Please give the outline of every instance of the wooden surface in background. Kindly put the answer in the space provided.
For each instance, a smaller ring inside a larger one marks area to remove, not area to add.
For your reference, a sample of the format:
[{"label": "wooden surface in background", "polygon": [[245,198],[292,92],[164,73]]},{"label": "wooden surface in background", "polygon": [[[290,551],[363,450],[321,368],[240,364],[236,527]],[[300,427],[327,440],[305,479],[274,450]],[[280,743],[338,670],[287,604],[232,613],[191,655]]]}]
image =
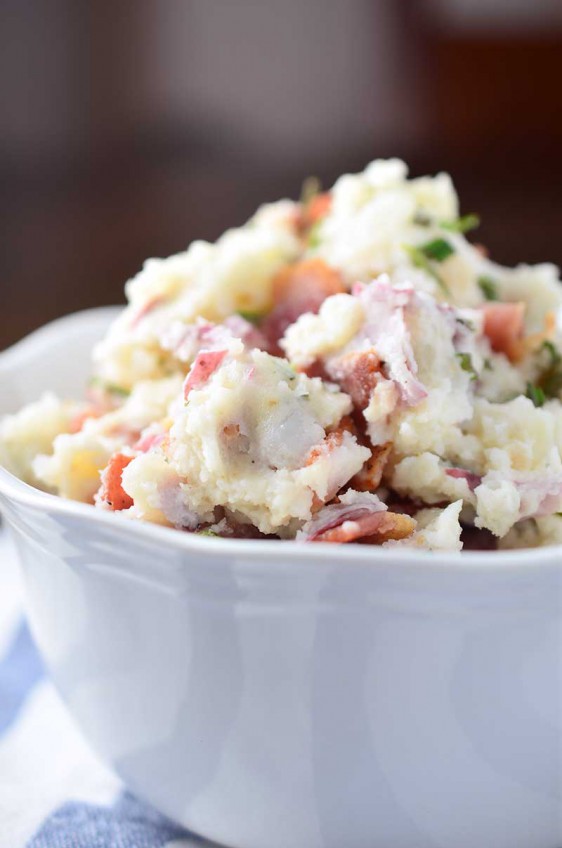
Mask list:
[{"label": "wooden surface in background", "polygon": [[[104,69],[104,19],[92,11],[92,27],[99,49],[90,55],[99,75],[93,80],[87,120],[77,130],[76,147],[85,144],[83,163],[36,159],[33,168],[15,168],[0,158],[2,238],[0,242],[0,349],[51,318],[80,308],[122,301],[124,282],[138,270],[146,256],[165,256],[184,249],[193,238],[215,238],[228,227],[241,224],[261,202],[298,194],[302,178],[315,171],[328,186],[342,170],[360,170],[372,157],[394,155],[406,157],[415,175],[449,169],[459,190],[464,212],[480,212],[484,223],[476,238],[489,246],[493,258],[506,263],[552,261],[562,266],[562,88],[559,69],[562,41],[555,33],[544,39],[461,37],[425,27],[404,15],[404,49],[413,44],[425,73],[415,80],[424,105],[418,120],[424,122],[415,145],[407,135],[333,156],[291,164],[265,150],[259,156],[244,138],[229,138],[228,126],[208,127],[197,124],[189,128],[157,127],[142,135],[130,129],[133,104],[124,88],[105,95],[119,69]],[[120,76],[120,85],[135,85],[135,71]],[[126,22],[121,21],[121,33],[128,31]],[[134,97],[143,97],[140,84]]]}]

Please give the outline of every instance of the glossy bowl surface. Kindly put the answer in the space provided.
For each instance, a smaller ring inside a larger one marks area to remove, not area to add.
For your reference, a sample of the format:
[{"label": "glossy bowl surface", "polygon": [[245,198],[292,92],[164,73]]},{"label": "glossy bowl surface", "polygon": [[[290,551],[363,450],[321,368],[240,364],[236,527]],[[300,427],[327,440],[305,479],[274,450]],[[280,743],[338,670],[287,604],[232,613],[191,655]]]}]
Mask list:
[{"label": "glossy bowl surface", "polygon": [[[0,468],[0,506],[19,544],[32,630],[59,689],[90,742],[136,792],[197,833],[236,848],[560,848],[562,842],[562,549],[496,553],[439,554],[263,541],[215,540],[139,523],[36,491]],[[91,346],[102,334],[115,310],[103,309],[76,314],[51,324],[0,356],[0,412],[13,411],[48,388],[68,396],[82,394]]]}]

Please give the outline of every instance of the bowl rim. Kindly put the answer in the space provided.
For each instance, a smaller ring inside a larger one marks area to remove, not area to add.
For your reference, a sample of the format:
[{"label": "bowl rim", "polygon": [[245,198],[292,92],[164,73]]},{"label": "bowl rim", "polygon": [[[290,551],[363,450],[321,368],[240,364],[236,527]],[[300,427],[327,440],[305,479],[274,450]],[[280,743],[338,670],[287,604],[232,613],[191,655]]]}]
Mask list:
[{"label": "bowl rim", "polygon": [[[252,561],[258,560],[276,563],[276,572],[281,561],[288,565],[298,558],[309,566],[316,564],[323,566],[344,560],[351,563],[368,563],[373,567],[391,563],[394,568],[410,568],[414,563],[425,571],[474,572],[537,571],[539,566],[543,569],[562,571],[562,544],[532,548],[492,551],[430,551],[411,549],[404,547],[386,548],[364,545],[344,545],[261,539],[231,539],[207,537],[139,520],[134,521],[117,513],[98,509],[91,505],[69,500],[35,488],[19,479],[0,464],[0,493],[11,502],[84,520],[91,524],[122,531],[125,536],[134,528],[135,536],[188,553],[200,554],[204,552]],[[94,319],[108,321],[120,311],[122,306],[103,306],[71,313],[43,325],[0,353],[0,377],[7,374],[23,360],[36,356],[38,348],[47,347],[50,337]],[[287,557],[288,545],[292,554]]]}]

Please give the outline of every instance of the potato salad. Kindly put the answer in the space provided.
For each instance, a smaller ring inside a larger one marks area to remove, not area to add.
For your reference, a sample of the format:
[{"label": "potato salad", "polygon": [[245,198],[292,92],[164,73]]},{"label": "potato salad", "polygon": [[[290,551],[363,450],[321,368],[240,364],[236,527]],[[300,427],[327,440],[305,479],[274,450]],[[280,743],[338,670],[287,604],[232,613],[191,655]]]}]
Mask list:
[{"label": "potato salad", "polygon": [[361,173],[342,176],[328,192],[307,183],[300,202],[284,200],[261,207],[243,227],[227,231],[215,244],[199,241],[168,259],[150,259],[126,287],[127,304],[92,354],[92,376],[82,401],[47,394],[0,424],[0,458],[8,468],[32,486],[136,520],[152,522],[185,532],[230,538],[269,538],[304,542],[353,543],[432,550],[495,549],[562,543],[562,346],[559,325],[562,291],[557,269],[549,264],[508,268],[495,264],[471,233],[478,225],[477,215],[463,215],[449,175],[409,179],[406,165],[398,160],[376,160]]}]

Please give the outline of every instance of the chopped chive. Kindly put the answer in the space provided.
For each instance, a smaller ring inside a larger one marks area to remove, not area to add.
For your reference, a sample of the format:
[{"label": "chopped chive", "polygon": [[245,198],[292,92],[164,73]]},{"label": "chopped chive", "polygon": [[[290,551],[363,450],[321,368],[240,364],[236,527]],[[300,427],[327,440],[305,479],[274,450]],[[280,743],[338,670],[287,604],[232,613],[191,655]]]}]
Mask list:
[{"label": "chopped chive", "polygon": [[427,257],[420,248],[409,245],[404,245],[404,248],[408,254],[414,266],[428,273],[438,284],[445,294],[450,294],[448,286],[445,282],[433,267]]},{"label": "chopped chive", "polygon": [[541,407],[544,405],[546,398],[545,393],[541,387],[528,382],[526,389],[526,396],[531,399],[535,407]]},{"label": "chopped chive", "polygon": [[486,358],[484,361],[484,369],[490,371],[492,371],[493,370],[491,362],[489,358]]},{"label": "chopped chive", "polygon": [[198,530],[194,531],[197,535],[213,537],[219,537],[219,534],[218,534],[209,528],[205,528],[207,529]]},{"label": "chopped chive", "polygon": [[320,245],[321,241],[320,231],[322,223],[322,220],[319,220],[311,226],[308,232],[307,241],[307,247],[312,249],[317,247]]},{"label": "chopped chive", "polygon": [[460,352],[456,354],[459,361],[459,363],[462,369],[470,374],[471,381],[477,379],[477,374],[474,368],[472,361],[471,355],[466,352]]},{"label": "chopped chive", "polygon": [[489,276],[484,275],[479,277],[477,281],[482,293],[486,300],[491,301],[498,301],[499,299],[496,282]]},{"label": "chopped chive", "polygon": [[311,200],[319,194],[321,190],[321,182],[316,176],[309,176],[303,181],[300,196],[300,203],[305,206],[309,204]]},{"label": "chopped chive", "polygon": [[480,225],[480,219],[478,215],[474,214],[468,214],[451,221],[442,221],[440,224],[441,227],[452,232],[465,233],[475,229]]},{"label": "chopped chive", "polygon": [[562,357],[552,342],[548,340],[545,340],[542,345],[542,349],[548,352],[550,356],[551,361],[551,365],[558,365],[561,361]]},{"label": "chopped chive", "polygon": [[559,396],[562,389],[562,356],[553,343],[546,339],[541,346],[539,353],[547,353],[550,361],[543,369],[536,381],[536,384],[547,398],[554,398]]},{"label": "chopped chive", "polygon": [[252,324],[256,324],[264,317],[263,313],[251,311],[240,310],[236,313],[245,320]]},{"label": "chopped chive", "polygon": [[103,391],[111,394],[123,397],[127,397],[130,395],[130,391],[124,387],[105,381],[98,377],[93,376],[90,381],[90,385],[99,388]]},{"label": "chopped chive", "polygon": [[425,256],[438,262],[442,262],[454,253],[455,251],[448,241],[444,239],[438,238],[419,246],[419,248]]}]

